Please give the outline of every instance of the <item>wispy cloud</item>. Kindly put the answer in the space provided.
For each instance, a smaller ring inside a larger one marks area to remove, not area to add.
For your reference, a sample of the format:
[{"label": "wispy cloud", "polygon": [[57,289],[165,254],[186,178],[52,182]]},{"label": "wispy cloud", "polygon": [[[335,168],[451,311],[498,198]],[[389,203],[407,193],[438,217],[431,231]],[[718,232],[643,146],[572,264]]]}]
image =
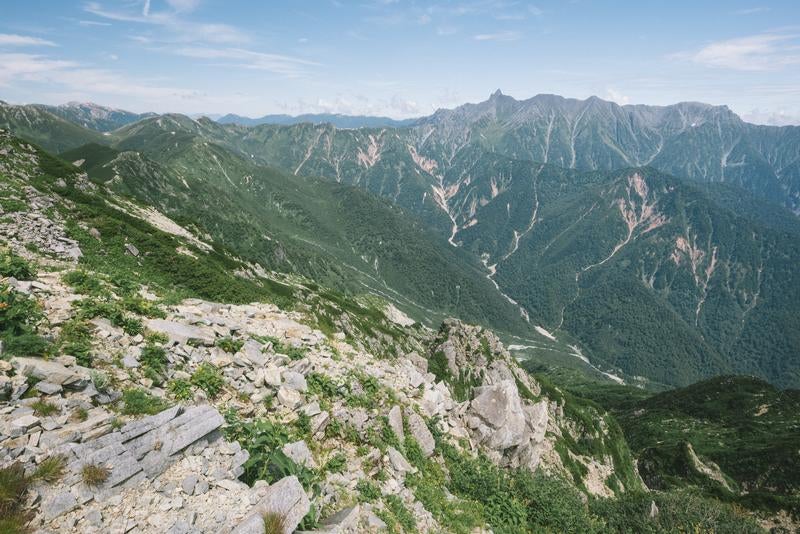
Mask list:
[{"label": "wispy cloud", "polygon": [[79,20],[77,21],[80,26],[111,26],[111,23],[99,21],[87,20]]},{"label": "wispy cloud", "polygon": [[302,77],[308,73],[308,68],[320,65],[311,61],[285,55],[260,52],[238,48],[183,47],[174,51],[175,54],[185,57],[213,60],[226,60],[226,67],[234,66],[247,69],[269,71],[290,78]]},{"label": "wispy cloud", "polygon": [[519,31],[501,31],[500,32],[479,34],[473,36],[474,40],[479,41],[504,41],[502,42],[515,41],[521,39],[522,35]]},{"label": "wispy cloud", "polygon": [[204,42],[220,44],[232,44],[248,42],[251,38],[245,32],[231,25],[216,23],[204,23],[185,20],[181,15],[189,12],[197,7],[198,2],[191,0],[173,0],[168,3],[172,10],[152,11],[149,0],[144,0],[141,11],[109,9],[99,2],[87,2],[84,6],[85,11],[106,20],[144,24],[162,28],[164,32],[160,39],[166,42]]},{"label": "wispy cloud", "polygon": [[761,13],[768,12],[772,9],[768,7],[754,7],[750,8],[746,8],[737,10],[733,12],[736,15],[751,15]]},{"label": "wispy cloud", "polygon": [[26,82],[36,82],[46,84],[50,90],[60,88],[72,91],[86,91],[88,87],[95,94],[141,98],[146,100],[155,101],[166,98],[176,98],[183,99],[195,97],[199,94],[195,91],[132,80],[123,75],[102,69],[88,68],[74,61],[55,59],[36,54],[10,53],[0,53],[0,87]]},{"label": "wispy cloud", "polygon": [[35,37],[12,34],[0,34],[0,46],[14,46],[18,47],[33,46],[58,46],[53,42]]},{"label": "wispy cloud", "polygon": [[710,67],[747,71],[756,71],[775,70],[794,65],[800,64],[800,47],[797,34],[764,33],[740,38],[713,42],[694,52],[682,52],[668,56],[672,59],[685,60]]}]

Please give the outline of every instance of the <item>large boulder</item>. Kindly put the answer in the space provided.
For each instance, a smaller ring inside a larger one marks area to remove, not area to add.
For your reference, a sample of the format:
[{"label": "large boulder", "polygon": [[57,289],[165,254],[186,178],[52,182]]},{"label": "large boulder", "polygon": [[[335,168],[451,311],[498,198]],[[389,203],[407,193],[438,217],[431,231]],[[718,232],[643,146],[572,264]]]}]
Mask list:
[{"label": "large boulder", "polygon": [[478,417],[483,424],[474,424],[480,440],[484,445],[492,449],[501,451],[523,443],[530,437],[525,412],[516,386],[513,381],[507,380],[497,384],[474,388],[474,398],[470,404],[470,413]]},{"label": "large boulder", "polygon": [[82,389],[87,386],[90,380],[88,372],[82,368],[74,367],[67,367],[55,361],[41,359],[39,358],[27,358],[19,357],[12,360],[12,364],[18,374],[31,377],[67,388],[72,389]]}]

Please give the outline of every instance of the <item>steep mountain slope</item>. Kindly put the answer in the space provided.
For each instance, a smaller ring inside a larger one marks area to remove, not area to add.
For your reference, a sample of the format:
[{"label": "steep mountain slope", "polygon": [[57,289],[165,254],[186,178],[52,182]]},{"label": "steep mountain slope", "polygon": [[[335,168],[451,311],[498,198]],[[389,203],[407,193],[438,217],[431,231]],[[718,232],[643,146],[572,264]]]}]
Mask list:
[{"label": "steep mountain slope", "polygon": [[159,207],[175,218],[195,220],[198,230],[215,238],[244,257],[272,269],[303,274],[323,284],[359,292],[366,288],[386,296],[416,315],[455,313],[473,320],[519,332],[529,331],[515,307],[498,294],[486,277],[478,261],[465,252],[448,246],[445,240],[429,232],[411,216],[383,200],[377,199],[358,189],[317,180],[295,177],[255,165],[191,132],[196,122],[183,118],[164,117],[156,121],[144,121],[136,124],[136,132],[114,145],[125,152],[92,144],[63,154],[65,158],[82,163],[91,178],[114,189]]},{"label": "steep mountain slope", "polygon": [[[769,229],[718,206],[702,192],[691,185],[649,169],[623,171],[548,203],[541,200],[536,227],[497,267],[497,282],[550,330],[564,328],[577,336],[595,357],[630,374],[646,376],[665,383],[686,384],[726,370],[755,374],[782,385],[798,384],[797,303],[798,272],[794,266],[800,261],[800,240],[796,234]],[[539,188],[549,190],[546,181]]]},{"label": "steep mountain slope", "polygon": [[601,384],[572,371],[527,362],[523,365],[542,383],[552,382],[580,398],[590,399],[616,416],[637,460],[638,471],[651,490],[687,488],[753,509],[774,513],[782,510],[783,524],[773,524],[790,532],[796,529],[800,510],[797,473],[800,468],[796,445],[800,430],[800,391],[794,389],[780,390],[761,380],[746,376],[720,376],[682,388],[655,394],[627,386]]},{"label": "steep mountain slope", "polygon": [[123,110],[102,106],[89,102],[84,103],[78,102],[70,102],[64,105],[54,106],[36,106],[66,120],[92,130],[103,132],[108,132],[145,118],[155,116],[154,112],[139,114]]},{"label": "steep mountain slope", "polygon": [[101,134],[77,125],[48,111],[45,106],[13,106],[0,101],[0,127],[12,131],[18,136],[38,144],[50,151],[57,152],[70,149],[91,142],[103,142]]}]

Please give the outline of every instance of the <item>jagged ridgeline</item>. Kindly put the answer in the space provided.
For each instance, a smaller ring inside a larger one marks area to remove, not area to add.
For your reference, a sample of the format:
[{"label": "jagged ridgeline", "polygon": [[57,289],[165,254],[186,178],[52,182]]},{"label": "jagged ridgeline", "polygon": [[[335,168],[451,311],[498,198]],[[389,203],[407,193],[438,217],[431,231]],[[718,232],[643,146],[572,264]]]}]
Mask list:
[{"label": "jagged ridgeline", "polygon": [[544,95],[521,102],[497,93],[487,101],[442,111],[403,127],[339,129],[330,124],[262,125],[247,127],[173,115],[145,118],[99,137],[88,128],[73,136],[67,129],[78,127],[41,107],[0,107],[2,123],[51,149],[74,147],[63,156],[82,165],[93,181],[156,206],[251,261],[282,272],[298,273],[341,291],[380,293],[419,320],[455,315],[524,338],[518,344],[538,358],[586,359],[610,375],[680,386],[720,373],[751,373],[783,386],[798,386],[798,273],[800,230],[796,215],[798,128],[757,127],[743,122],[726,108],[691,103],[665,107],[621,106],[597,99],[579,101]]},{"label": "jagged ridgeline", "polygon": [[[95,177],[3,131],[0,135],[0,237],[0,335],[3,343],[0,388],[4,406],[0,418],[0,525],[5,533],[44,530],[75,532],[126,530],[188,532],[379,532],[671,532],[676,531],[761,532],[755,517],[745,510],[678,483],[647,493],[621,426],[605,408],[523,370],[491,330],[446,320],[438,330],[428,330],[379,297],[346,297],[300,276],[273,273],[219,242],[190,220],[169,218],[160,208],[115,190],[116,174]],[[96,147],[87,165],[118,155]]]}]

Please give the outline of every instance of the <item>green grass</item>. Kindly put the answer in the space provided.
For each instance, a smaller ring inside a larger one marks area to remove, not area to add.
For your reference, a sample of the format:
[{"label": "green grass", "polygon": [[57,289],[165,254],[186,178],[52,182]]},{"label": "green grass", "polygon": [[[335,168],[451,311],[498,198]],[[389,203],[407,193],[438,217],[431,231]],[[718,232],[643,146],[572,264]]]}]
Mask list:
[{"label": "green grass", "polygon": [[122,405],[121,412],[126,415],[154,415],[168,408],[169,404],[164,400],[154,396],[145,390],[139,389],[128,389],[123,392],[123,395],[120,401]]},{"label": "green grass", "polygon": [[81,479],[87,486],[94,487],[100,486],[102,484],[109,478],[111,471],[108,467],[97,464],[86,464],[81,469]]},{"label": "green grass", "polygon": [[215,398],[221,392],[225,385],[225,381],[222,375],[218,369],[207,362],[202,362],[192,375],[190,380],[191,384],[196,386],[205,391],[209,398]]}]

